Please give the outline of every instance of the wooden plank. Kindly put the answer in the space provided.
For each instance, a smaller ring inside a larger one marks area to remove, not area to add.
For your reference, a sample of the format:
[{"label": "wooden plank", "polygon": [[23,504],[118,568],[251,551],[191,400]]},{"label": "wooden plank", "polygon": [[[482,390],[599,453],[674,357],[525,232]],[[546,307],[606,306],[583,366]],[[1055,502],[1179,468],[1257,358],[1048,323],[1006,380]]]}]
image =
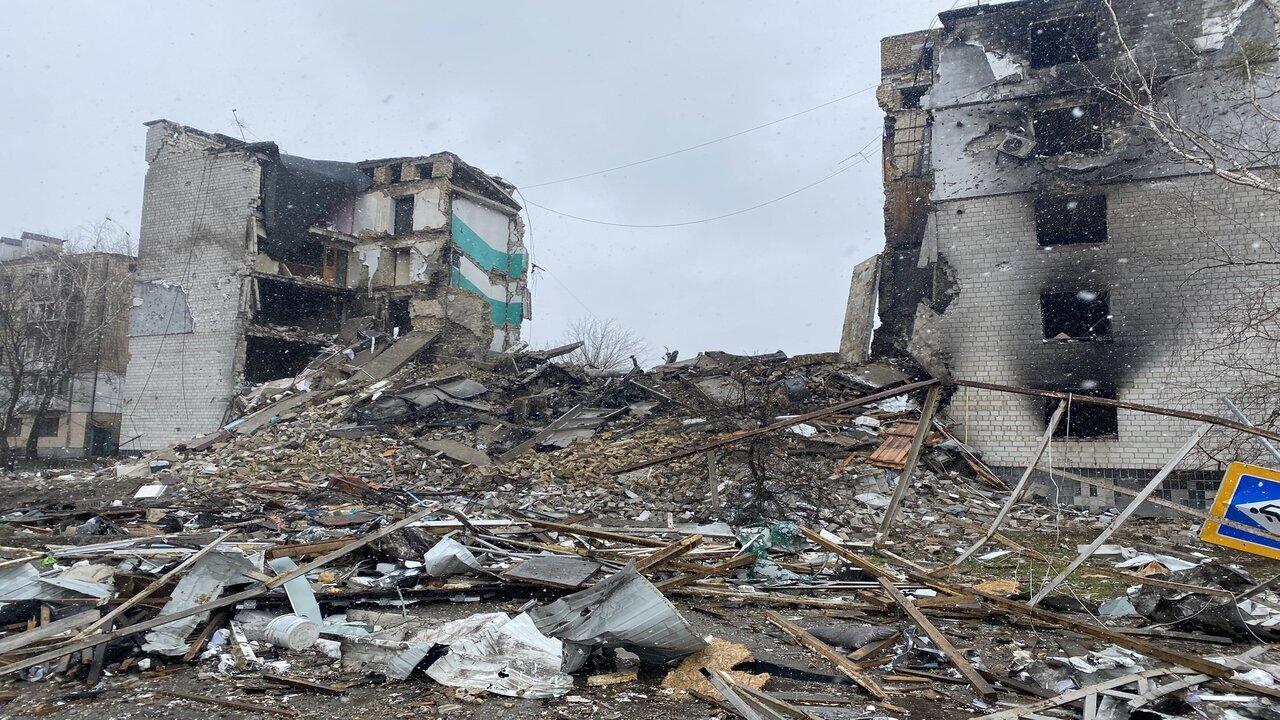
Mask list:
[{"label": "wooden plank", "polygon": [[1200,440],[1213,426],[1208,423],[1201,423],[1174,455],[1134,498],[1090,544],[1065,568],[1028,601],[1029,606],[1034,607],[1045,597],[1055,589],[1117,531],[1142,504],[1144,500],[1152,494],[1176,468],[1179,463],[1194,449]]},{"label": "wooden plank", "polygon": [[678,451],[674,453],[612,469],[606,472],[615,475],[670,462],[714,449],[738,443],[796,425],[825,417],[907,393],[937,385],[939,381],[931,379],[914,383],[910,383],[808,413],[797,415],[764,427],[722,438],[694,447]]},{"label": "wooden plank", "polygon": [[1209,681],[1210,677],[1204,674],[1195,674],[1166,684],[1162,686],[1152,688],[1142,693],[1137,697],[1129,701],[1128,705],[1130,709],[1137,709],[1163,696]]},{"label": "wooden plank", "polygon": [[383,537],[399,530],[437,512],[439,507],[434,505],[329,553],[297,569],[273,578],[266,582],[235,594],[223,596],[207,603],[160,616],[116,630],[71,642],[42,654],[0,667],[0,676],[14,673],[73,652],[77,652],[113,640],[143,632],[175,620],[229,606],[264,595],[280,585],[296,577],[304,575]]},{"label": "wooden plank", "polygon": [[885,591],[907,614],[912,620],[934,643],[946,656],[951,663],[969,683],[980,697],[990,700],[996,698],[996,692],[950,641],[923,613],[910,599],[903,595],[893,583],[886,578],[880,577],[880,583]]},{"label": "wooden plank", "polygon": [[895,632],[893,635],[880,641],[869,643],[860,648],[849,653],[847,657],[850,661],[865,667],[864,662],[865,661],[878,657],[881,653],[894,647],[901,637],[901,632]]},{"label": "wooden plank", "polygon": [[438,333],[421,330],[412,330],[367,362],[361,368],[361,373],[367,376],[371,382],[376,382],[395,372],[410,361],[432,341],[437,337]]},{"label": "wooden plank", "polygon": [[666,541],[636,536],[627,535],[598,528],[566,524],[529,518],[524,518],[524,522],[536,527],[553,530],[564,533],[574,534],[621,543],[651,547],[665,547],[669,544]]},{"label": "wooden plank", "polygon": [[1119,677],[1086,687],[1072,690],[1038,702],[982,716],[977,720],[1011,720],[1080,700],[1104,690],[1121,687],[1128,684],[1136,684],[1139,679],[1167,675],[1171,671],[1164,669],[1152,669]]},{"label": "wooden plank", "polygon": [[1049,447],[1054,432],[1065,412],[1067,405],[1066,401],[1060,401],[1049,421],[1035,452],[1018,482],[1010,492],[1005,502],[981,538],[948,565],[948,568],[957,567],[968,559],[987,543],[998,530],[1028,486],[1033,473],[1045,451]]},{"label": "wooden plank", "polygon": [[702,542],[703,536],[696,534],[681,539],[657,550],[636,563],[636,571],[643,572],[657,568],[669,561],[686,554]]},{"label": "wooden plank", "polygon": [[701,578],[726,574],[734,569],[755,564],[756,558],[755,553],[747,553],[711,566],[701,566],[681,564],[680,569],[685,570],[684,574],[656,583],[657,588],[664,591],[680,587]]},{"label": "wooden plank", "polygon": [[1103,627],[1071,618],[981,591],[972,591],[987,604],[1007,613],[1015,614],[1109,642],[1145,655],[1229,682],[1253,693],[1280,699],[1280,689],[1269,688],[1233,678],[1236,672],[1232,669],[1199,656],[1191,655],[1171,650],[1162,645],[1147,642],[1135,637],[1118,633]]},{"label": "wooden plank", "polygon": [[888,505],[885,509],[874,543],[879,544],[882,539],[887,537],[909,489],[927,437],[932,426],[932,420],[939,404],[941,393],[941,386],[935,385],[929,388],[921,412],[920,421],[905,460],[904,466]]},{"label": "wooden plank", "polygon": [[877,579],[893,577],[889,572],[841,546],[823,537],[818,533],[806,527],[800,527],[802,534],[809,540],[815,544],[835,554],[846,562],[855,566]]},{"label": "wooden plank", "polygon": [[1026,683],[1016,679],[995,673],[988,670],[980,668],[976,670],[989,682],[997,683],[1013,690],[1042,699],[1056,697],[1057,693],[1033,684]]},{"label": "wooden plank", "polygon": [[263,672],[262,677],[268,680],[311,691],[335,695],[344,695],[348,693],[347,689],[303,679],[279,674],[271,672]]},{"label": "wooden plank", "polygon": [[792,623],[773,611],[766,611],[765,616],[767,620],[794,638],[803,646],[827,660],[840,672],[879,699],[884,699],[887,695],[874,679],[851,661],[829,646],[816,638],[802,628]]},{"label": "wooden plank", "polygon": [[61,634],[78,630],[98,620],[100,613],[96,610],[86,610],[61,619],[46,622],[29,630],[0,639],[0,654],[6,654]]},{"label": "wooden plank", "polygon": [[195,659],[199,654],[214,632],[226,622],[229,612],[225,609],[213,613],[210,619],[191,644],[189,648],[181,660],[188,663]]},{"label": "wooden plank", "polygon": [[239,531],[233,530],[225,533],[152,582],[145,588],[105,615],[93,624],[83,630],[71,639],[80,639],[113,621],[122,614],[158,590],[171,579],[214,550],[218,545],[227,540]]}]

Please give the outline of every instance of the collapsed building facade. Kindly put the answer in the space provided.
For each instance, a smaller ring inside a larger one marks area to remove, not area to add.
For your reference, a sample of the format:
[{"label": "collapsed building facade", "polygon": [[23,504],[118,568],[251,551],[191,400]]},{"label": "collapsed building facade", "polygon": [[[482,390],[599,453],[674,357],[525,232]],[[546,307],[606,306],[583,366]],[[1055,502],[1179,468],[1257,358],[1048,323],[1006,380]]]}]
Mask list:
[{"label": "collapsed building facade", "polygon": [[0,358],[5,359],[0,377],[0,407],[14,410],[11,418],[0,417],[10,451],[18,455],[31,439],[40,457],[74,458],[115,454],[119,439],[128,348],[128,303],[134,268],[132,256],[106,252],[65,253],[61,239],[25,232],[18,238],[0,238],[0,309],[7,317],[0,321]]},{"label": "collapsed building facade", "polygon": [[[1267,381],[1269,308],[1276,307],[1277,267],[1274,168],[1274,81],[1267,78],[1276,58],[1276,20],[1266,3],[1246,0],[1165,3],[1142,0],[1025,0],[942,12],[941,28],[884,38],[878,102],[884,110],[885,251],[855,270],[842,350],[846,356],[906,357],[934,377],[1062,391],[1223,415],[1222,396],[1230,396],[1268,423],[1275,419]],[[1087,474],[1115,478],[1150,477],[1179,446],[1192,426],[1187,421],[1074,402],[1054,433],[1053,464]],[[1040,442],[1055,402],[964,387],[949,396],[950,415],[964,422],[966,437],[1004,475],[1017,475]],[[1201,502],[1221,471],[1210,461],[1173,479],[1165,493],[1185,502]],[[1094,489],[1063,485],[1061,501],[1088,505],[1111,504]],[[876,296],[880,324],[870,341],[872,296]],[[1252,313],[1258,324],[1246,328],[1241,318]]]},{"label": "collapsed building facade", "polygon": [[358,162],[317,161],[283,154],[273,142],[251,143],[161,120],[147,123],[147,163],[137,276],[129,328],[130,357],[125,396],[127,433],[134,441],[130,449],[149,449],[221,427],[228,420],[237,391],[245,385],[294,376],[339,336],[367,332],[401,335],[414,331],[432,337],[437,352],[459,358],[507,350],[519,342],[521,322],[531,317],[522,222],[511,184],[473,168],[451,153]]}]

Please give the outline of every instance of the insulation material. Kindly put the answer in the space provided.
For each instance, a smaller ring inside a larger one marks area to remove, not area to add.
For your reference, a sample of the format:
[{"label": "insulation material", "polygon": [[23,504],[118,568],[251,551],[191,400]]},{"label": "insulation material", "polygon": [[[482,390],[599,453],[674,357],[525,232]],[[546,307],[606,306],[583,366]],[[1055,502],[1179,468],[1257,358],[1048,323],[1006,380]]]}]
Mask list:
[{"label": "insulation material", "polygon": [[662,687],[674,690],[677,697],[690,693],[713,697],[720,697],[702,672],[703,667],[711,671],[726,671],[738,682],[756,689],[762,689],[771,676],[766,673],[756,674],[731,670],[735,666],[754,659],[751,651],[742,645],[718,638],[713,637],[707,647],[687,657],[663,679]]},{"label": "insulation material", "polygon": [[458,574],[481,570],[481,565],[473,554],[463,545],[449,537],[445,537],[438,542],[424,555],[422,572],[432,577],[443,578]]},{"label": "insulation material", "polygon": [[434,680],[448,686],[487,691],[506,696],[530,698],[553,698],[564,694],[573,688],[573,679],[561,671],[562,643],[541,633],[527,613],[507,621],[491,623],[453,643],[444,657],[432,664],[426,673]]}]

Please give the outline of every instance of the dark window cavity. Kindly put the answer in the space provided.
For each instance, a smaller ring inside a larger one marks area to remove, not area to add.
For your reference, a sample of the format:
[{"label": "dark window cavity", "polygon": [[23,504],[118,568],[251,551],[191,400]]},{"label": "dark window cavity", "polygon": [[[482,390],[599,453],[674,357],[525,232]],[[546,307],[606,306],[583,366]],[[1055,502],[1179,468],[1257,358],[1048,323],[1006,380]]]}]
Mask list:
[{"label": "dark window cavity", "polygon": [[1102,150],[1103,144],[1100,107],[1094,103],[1057,109],[1038,111],[1033,114],[1033,128],[1036,145],[1035,152],[1041,156],[1054,156],[1072,152],[1088,152]]},{"label": "dark window cavity", "polygon": [[433,168],[432,164],[428,163],[426,164],[418,165],[417,168],[418,175],[420,179],[428,179],[432,178]]},{"label": "dark window cavity", "polygon": [[59,434],[60,416],[53,415],[37,417],[34,421],[32,431],[38,437],[55,437]]},{"label": "dark window cavity", "polygon": [[19,418],[15,418],[8,429],[8,437],[20,437],[22,433],[22,420]]},{"label": "dark window cavity", "polygon": [[[1094,438],[1101,439],[1118,437],[1118,424],[1117,409],[1113,407],[1078,401],[1072,401],[1052,435],[1056,438]],[[1088,390],[1082,390],[1077,387],[1061,388],[1060,392],[1070,392],[1075,395],[1084,395],[1114,400],[1117,399],[1115,388],[1099,386]],[[1044,421],[1046,427],[1057,405],[1057,400],[1047,400],[1044,409]]]},{"label": "dark window cavity", "polygon": [[402,165],[398,163],[390,165],[390,183],[397,183],[401,181],[402,177]]},{"label": "dark window cavity", "polygon": [[921,107],[921,99],[928,91],[929,87],[910,87],[900,90],[901,100],[901,107],[904,109],[917,109]]},{"label": "dark window cavity", "polygon": [[1099,57],[1098,37],[1095,19],[1091,17],[1076,16],[1067,18],[1036,23],[1030,26],[1030,60],[1033,68],[1043,68],[1065,63],[1090,61]]},{"label": "dark window cavity", "polygon": [[376,168],[372,167],[365,167],[361,169],[362,173],[367,176],[371,180],[373,180],[375,176],[375,172]]},{"label": "dark window cavity", "polygon": [[394,224],[393,235],[406,235],[412,233],[414,202],[414,196],[408,196],[406,197],[396,198],[394,202]]},{"label": "dark window cavity", "polygon": [[1109,336],[1111,318],[1108,295],[1105,291],[1098,291],[1085,289],[1065,292],[1042,293],[1040,299],[1044,339],[1059,341],[1088,341]]},{"label": "dark window cavity", "polygon": [[1041,246],[1106,242],[1108,238],[1107,219],[1107,204],[1105,195],[1085,196],[1065,196],[1043,195],[1035,199],[1035,225],[1037,240]]}]

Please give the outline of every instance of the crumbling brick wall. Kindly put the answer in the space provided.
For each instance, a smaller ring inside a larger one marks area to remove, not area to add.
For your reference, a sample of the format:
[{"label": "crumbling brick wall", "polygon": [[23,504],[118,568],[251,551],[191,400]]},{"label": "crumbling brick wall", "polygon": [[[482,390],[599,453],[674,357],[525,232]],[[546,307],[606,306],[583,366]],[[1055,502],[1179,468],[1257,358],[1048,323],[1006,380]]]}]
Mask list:
[{"label": "crumbling brick wall", "polygon": [[[139,248],[137,283],[169,284],[171,292],[154,295],[162,317],[169,311],[189,311],[191,332],[178,321],[146,326],[131,322],[130,357],[126,383],[123,440],[141,436],[126,448],[153,449],[222,425],[234,392],[245,324],[244,282],[250,265],[249,239],[260,186],[260,165],[250,152],[220,151],[221,143],[164,121],[149,126],[145,151],[149,166],[146,176]],[[141,310],[135,300],[135,319]]]}]

